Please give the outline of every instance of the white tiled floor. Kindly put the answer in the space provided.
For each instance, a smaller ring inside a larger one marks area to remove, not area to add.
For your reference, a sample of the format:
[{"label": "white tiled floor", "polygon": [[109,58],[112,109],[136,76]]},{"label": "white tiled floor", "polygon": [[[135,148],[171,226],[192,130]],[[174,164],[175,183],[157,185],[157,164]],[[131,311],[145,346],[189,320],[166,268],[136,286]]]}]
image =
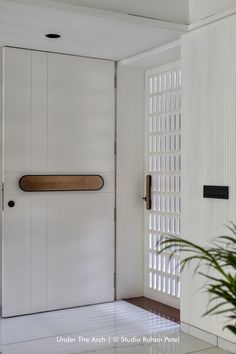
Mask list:
[{"label": "white tiled floor", "polygon": [[[165,354],[169,353],[184,354],[190,353],[205,354],[228,354],[225,351],[219,350],[212,345],[180,332],[179,325],[123,301],[45,313],[6,319],[0,319],[0,351],[4,354],[75,354],[83,353],[90,354],[99,354]],[[156,343],[145,343],[152,338],[159,342]],[[72,342],[60,342],[69,338]],[[100,339],[100,344],[92,340]],[[167,342],[173,339],[180,342]]]}]

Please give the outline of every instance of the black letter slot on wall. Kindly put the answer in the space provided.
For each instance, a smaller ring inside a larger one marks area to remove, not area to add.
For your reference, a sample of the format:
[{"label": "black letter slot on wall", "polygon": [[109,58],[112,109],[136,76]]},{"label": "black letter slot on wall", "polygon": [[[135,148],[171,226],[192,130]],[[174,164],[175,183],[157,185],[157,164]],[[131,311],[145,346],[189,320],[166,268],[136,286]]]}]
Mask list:
[{"label": "black letter slot on wall", "polygon": [[210,198],[225,199],[229,199],[229,187],[227,186],[216,186],[204,185],[203,188],[203,197],[206,198]]}]

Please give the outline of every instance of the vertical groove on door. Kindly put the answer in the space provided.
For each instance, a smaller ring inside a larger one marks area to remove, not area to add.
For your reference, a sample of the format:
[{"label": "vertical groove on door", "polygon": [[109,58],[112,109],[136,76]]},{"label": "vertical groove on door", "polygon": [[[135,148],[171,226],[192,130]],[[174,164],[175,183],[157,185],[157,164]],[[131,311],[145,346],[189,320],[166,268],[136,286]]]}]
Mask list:
[{"label": "vertical groove on door", "polygon": [[[47,62],[46,66],[47,74],[47,89],[46,87],[47,95],[46,107],[47,117],[47,130],[46,134],[47,138],[47,145],[46,152],[47,150],[46,159],[46,168],[47,174],[49,171],[49,160],[48,162],[49,151],[48,147],[49,143],[48,141],[49,137],[49,125],[48,118],[49,104],[48,99],[49,101],[48,86],[49,88],[48,67],[48,63],[49,59],[48,56],[48,52],[47,54]],[[46,211],[47,209],[46,218],[46,226],[47,224],[46,231],[46,272],[45,276],[46,282],[46,310],[48,310],[48,193],[46,196]]]},{"label": "vertical groove on door", "polygon": [[[31,112],[30,127],[31,134],[30,135],[30,142],[31,146],[30,151],[30,167],[31,167],[30,171],[32,171],[33,165],[33,101],[33,92],[32,94],[33,86],[33,73],[32,52],[30,52],[30,57],[31,63],[30,67],[31,71],[31,89],[30,108]],[[30,223],[29,221],[30,227],[30,247],[29,245],[30,251],[30,259],[29,272],[30,286],[29,290],[30,294],[30,312],[32,312],[33,311],[32,306],[32,275],[33,277],[32,270],[32,194],[30,197]]]},{"label": "vertical groove on door", "polygon": [[45,286],[46,290],[46,310],[48,310],[48,193],[46,196],[46,254],[45,261],[46,265],[45,270],[45,278],[46,282]]}]

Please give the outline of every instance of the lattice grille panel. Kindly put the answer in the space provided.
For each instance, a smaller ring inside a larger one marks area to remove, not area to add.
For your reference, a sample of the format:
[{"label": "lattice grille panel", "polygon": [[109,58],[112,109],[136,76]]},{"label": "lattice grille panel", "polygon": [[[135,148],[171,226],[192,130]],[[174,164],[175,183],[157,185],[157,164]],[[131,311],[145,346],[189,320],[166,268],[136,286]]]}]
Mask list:
[{"label": "lattice grille panel", "polygon": [[180,297],[180,280],[179,257],[178,253],[170,261],[167,252],[157,256],[156,249],[161,233],[179,235],[181,231],[181,221],[180,217],[181,213],[181,133],[181,70],[177,67],[163,70],[159,68],[146,74],[146,150],[146,173],[152,175],[152,210],[147,212],[147,231],[148,245],[147,249],[148,267],[148,275],[146,281],[146,286],[150,289],[178,298]]}]

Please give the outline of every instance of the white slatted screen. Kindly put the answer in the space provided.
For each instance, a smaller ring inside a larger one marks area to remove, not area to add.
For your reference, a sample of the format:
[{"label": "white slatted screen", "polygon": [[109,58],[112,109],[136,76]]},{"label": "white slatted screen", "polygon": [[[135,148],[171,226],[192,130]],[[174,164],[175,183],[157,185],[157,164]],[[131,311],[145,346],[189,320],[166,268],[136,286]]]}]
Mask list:
[{"label": "white slatted screen", "polygon": [[178,306],[180,294],[179,256],[178,254],[169,261],[167,252],[163,253],[157,257],[156,252],[156,246],[161,234],[168,234],[179,235],[181,227],[180,219],[181,207],[181,199],[180,195],[181,191],[181,124],[181,71],[179,63],[173,63],[146,72],[146,138],[146,174],[152,176],[152,210],[146,211],[145,236],[146,240],[145,255],[146,262],[145,295],[173,306]]}]

